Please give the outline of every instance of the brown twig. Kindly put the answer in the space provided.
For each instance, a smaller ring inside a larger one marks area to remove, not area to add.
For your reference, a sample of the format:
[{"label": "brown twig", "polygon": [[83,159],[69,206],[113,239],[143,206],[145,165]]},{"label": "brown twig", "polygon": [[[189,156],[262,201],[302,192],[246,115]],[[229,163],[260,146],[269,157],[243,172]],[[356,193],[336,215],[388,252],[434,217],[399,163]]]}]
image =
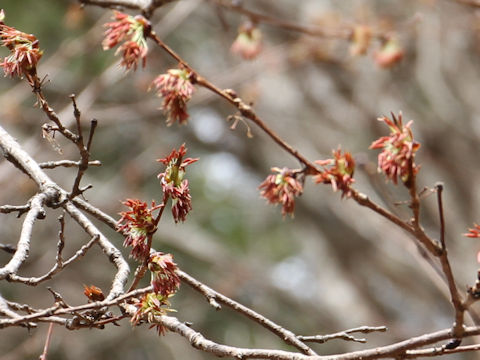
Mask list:
[{"label": "brown twig", "polygon": [[[42,310],[38,310],[34,313],[23,316],[18,316],[11,319],[0,319],[0,329],[13,326],[18,326],[18,325],[33,321],[44,321],[48,322],[54,315],[68,315],[70,314],[88,310],[100,309],[104,307],[108,307],[121,304],[126,300],[139,296],[152,291],[152,287],[148,285],[148,287],[132,291],[116,297],[110,300],[99,301],[77,306],[71,306],[63,309],[58,303],[51,307]],[[66,321],[66,319],[59,319],[61,320]],[[0,306],[1,304],[1,297],[0,299]]]},{"label": "brown twig", "polygon": [[207,89],[223,98],[236,107],[242,116],[250,120],[259,127],[282,148],[293,156],[306,167],[306,174],[315,174],[319,172],[315,164],[310,161],[305,157],[301,153],[286,142],[264,123],[262,119],[256,115],[252,107],[248,105],[231,90],[222,90],[206,79],[202,77],[185,61],[173,50],[167,45],[152,31],[149,35],[151,39],[184,67],[194,74],[192,77],[192,82]]},{"label": "brown twig", "polygon": [[43,352],[40,357],[39,359],[42,360],[47,360],[47,355],[50,342],[52,333],[53,331],[53,327],[54,323],[50,323],[48,329],[44,347]]},{"label": "brown twig", "polygon": [[455,337],[460,338],[463,332],[464,317],[465,307],[461,298],[457,287],[448,257],[445,239],[445,224],[442,198],[443,184],[439,183],[435,185],[437,193],[437,198],[440,221],[440,236],[442,248],[442,251],[439,257],[443,272],[444,272],[449,290],[455,314],[455,320],[452,331]]}]

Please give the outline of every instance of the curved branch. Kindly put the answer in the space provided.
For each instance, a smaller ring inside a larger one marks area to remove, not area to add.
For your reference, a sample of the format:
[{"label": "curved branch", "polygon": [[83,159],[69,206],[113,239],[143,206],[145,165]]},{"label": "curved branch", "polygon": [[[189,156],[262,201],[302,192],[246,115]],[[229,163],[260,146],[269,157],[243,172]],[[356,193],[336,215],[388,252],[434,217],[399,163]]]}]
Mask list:
[{"label": "curved branch", "polygon": [[28,211],[23,223],[20,236],[15,253],[9,262],[4,267],[0,268],[0,280],[7,278],[10,274],[15,274],[23,263],[28,258],[30,247],[30,243],[34,224],[37,219],[41,219],[45,217],[45,213],[43,206],[48,197],[45,193],[39,193],[33,197],[30,203],[30,210]]},{"label": "curved branch", "polygon": [[194,278],[188,274],[178,269],[177,272],[178,276],[186,283],[194,289],[206,296],[211,304],[213,299],[228,306],[238,312],[244,315],[278,336],[288,344],[293,346],[307,355],[317,355],[314,351],[295,336],[295,334],[247,307],[233,300],[228,297],[217,292]]}]

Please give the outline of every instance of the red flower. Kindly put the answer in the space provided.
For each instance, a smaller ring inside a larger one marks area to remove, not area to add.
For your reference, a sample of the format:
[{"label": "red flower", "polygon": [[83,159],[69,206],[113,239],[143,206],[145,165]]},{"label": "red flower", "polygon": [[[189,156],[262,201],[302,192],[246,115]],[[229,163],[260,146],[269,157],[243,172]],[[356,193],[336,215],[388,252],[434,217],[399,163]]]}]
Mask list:
[{"label": "red flower", "polygon": [[11,52],[11,54],[0,62],[0,66],[4,69],[5,76],[15,76],[22,77],[24,74],[28,78],[31,76],[36,74],[36,67],[43,53],[39,48],[38,41],[34,35],[21,32],[0,22],[0,45],[7,47]]},{"label": "red flower", "polygon": [[349,152],[345,152],[342,156],[340,148],[333,152],[334,159],[318,160],[314,162],[325,168],[320,173],[314,176],[314,180],[316,183],[331,184],[334,191],[341,190],[342,192],[342,198],[345,196],[349,197],[351,194],[351,186],[354,182],[353,176],[355,167],[355,163],[352,156]]},{"label": "red flower", "polygon": [[166,165],[166,168],[164,172],[159,174],[158,177],[161,182],[164,195],[172,198],[172,212],[175,222],[185,221],[187,213],[192,210],[191,199],[188,184],[188,180],[184,179],[185,171],[185,167],[197,161],[199,158],[190,158],[182,159],[186,154],[185,144],[182,144],[178,151],[174,149],[172,151],[166,158],[158,159],[156,160]]},{"label": "red flower", "polygon": [[148,236],[151,236],[156,230],[156,228],[152,212],[157,209],[163,206],[163,204],[155,206],[155,202],[152,202],[152,207],[149,209],[146,203],[136,199],[127,199],[123,204],[130,208],[130,210],[119,214],[123,217],[117,222],[117,231],[123,233],[126,237],[124,242],[124,246],[132,246],[131,256],[140,261],[144,260],[148,255],[149,257],[150,250],[148,246]]},{"label": "red flower", "polygon": [[241,26],[238,33],[237,37],[233,43],[231,47],[231,53],[237,54],[241,56],[247,60],[251,60],[255,58],[261,52],[262,48],[262,35],[259,29],[252,24],[248,23]]},{"label": "red flower", "polygon": [[393,121],[386,117],[378,118],[390,127],[391,135],[382,137],[375,141],[370,145],[370,149],[384,149],[378,156],[378,166],[379,170],[383,171],[387,177],[397,184],[397,176],[405,183],[418,172],[419,168],[414,162],[415,153],[421,145],[414,141],[412,132],[410,128],[413,121],[409,121],[404,127],[402,123],[402,113],[400,112],[397,118],[392,112]]},{"label": "red flower", "polygon": [[[139,302],[135,303],[137,310],[131,319],[132,326],[136,326],[140,324],[143,319],[151,323],[158,321],[154,318],[158,316],[166,315],[168,311],[175,311],[167,307],[170,305],[166,297],[160,294],[148,293],[143,296]],[[162,324],[153,324],[149,327],[151,328],[155,327],[159,335],[165,335],[167,329]]]},{"label": "red flower", "polygon": [[280,168],[275,167],[270,169],[278,174],[271,174],[260,184],[259,189],[261,190],[260,195],[265,198],[271,204],[282,204],[282,215],[290,214],[293,217],[295,205],[295,197],[300,196],[303,191],[302,183],[296,179],[296,173],[287,168],[280,169]]},{"label": "red flower", "polygon": [[118,49],[115,54],[122,53],[122,59],[121,66],[124,66],[128,70],[132,68],[137,69],[138,64],[141,60],[143,68],[146,64],[146,56],[148,51],[148,47],[145,39],[145,35],[150,29],[150,23],[142,16],[137,16],[133,17],[117,11],[114,11],[114,18],[116,21],[105,24],[104,26],[108,28],[105,33],[106,37],[102,43],[104,51],[113,48],[121,42],[124,42]]},{"label": "red flower", "polygon": [[148,266],[149,270],[152,272],[152,279],[151,284],[155,293],[163,295],[166,298],[176,292],[180,285],[180,279],[176,273],[177,267],[173,260],[173,256],[170,254],[165,254],[161,252],[157,252],[150,255]]},{"label": "red flower", "polygon": [[184,69],[169,69],[166,74],[159,75],[153,82],[159,97],[163,97],[162,109],[167,117],[167,126],[171,126],[174,122],[178,120],[179,124],[185,124],[189,116],[186,104],[191,98],[195,89],[189,78],[190,78],[190,73]]}]

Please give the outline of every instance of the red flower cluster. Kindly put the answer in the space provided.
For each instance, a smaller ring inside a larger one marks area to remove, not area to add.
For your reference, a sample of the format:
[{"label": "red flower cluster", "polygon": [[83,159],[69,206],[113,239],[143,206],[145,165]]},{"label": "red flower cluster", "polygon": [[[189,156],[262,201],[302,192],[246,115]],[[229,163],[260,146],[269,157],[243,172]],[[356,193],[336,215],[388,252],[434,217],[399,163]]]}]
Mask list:
[{"label": "red flower cluster", "polygon": [[177,274],[176,275],[177,266],[173,260],[173,256],[170,254],[165,254],[161,252],[157,252],[150,255],[148,267],[152,275],[152,279],[151,283],[156,294],[160,294],[167,298],[176,292],[180,285],[180,280]]},{"label": "red flower cluster", "polygon": [[412,132],[410,128],[413,121],[409,121],[405,126],[402,123],[402,113],[400,112],[397,118],[392,112],[392,117],[393,121],[387,117],[383,117],[378,119],[389,126],[391,134],[380,138],[371,144],[370,149],[380,149],[384,150],[378,156],[378,168],[390,179],[396,184],[398,176],[405,184],[418,172],[419,168],[414,162],[415,152],[419,149],[420,144],[414,141]]},{"label": "red flower cluster", "polygon": [[136,71],[140,59],[142,62],[142,66],[145,67],[146,63],[146,56],[148,51],[148,47],[145,38],[145,33],[150,30],[150,23],[142,16],[137,16],[133,17],[123,13],[116,11],[114,13],[114,18],[116,21],[105,24],[104,26],[108,28],[105,33],[106,37],[102,43],[104,51],[113,48],[121,42],[125,42],[117,49],[116,54],[122,52],[122,59],[121,66],[124,66],[127,71],[133,67]]},{"label": "red flower cluster", "polygon": [[179,124],[185,124],[189,116],[186,104],[191,98],[195,89],[190,79],[190,73],[184,69],[169,69],[166,74],[159,75],[153,82],[159,97],[163,97],[162,109],[167,117],[167,126],[171,126],[174,122],[178,120]]},{"label": "red flower cluster", "polygon": [[242,25],[239,29],[237,37],[233,43],[231,47],[231,53],[237,54],[241,56],[247,60],[251,60],[255,58],[261,52],[262,48],[262,35],[259,29],[254,26],[250,23]]},{"label": "red flower cluster", "polygon": [[[166,315],[168,311],[175,311],[168,308],[169,304],[167,298],[160,294],[148,293],[143,296],[139,302],[135,303],[137,310],[131,319],[132,326],[137,326],[140,322],[146,318],[148,322],[152,323],[156,322],[155,316],[159,316]],[[151,328],[155,327],[159,335],[165,335],[167,330],[162,324],[153,324],[149,327]],[[168,307],[161,307],[166,306]]]},{"label": "red flower cluster", "polygon": [[259,188],[261,196],[267,199],[270,204],[282,204],[282,216],[289,214],[293,216],[295,205],[295,197],[300,196],[303,191],[302,183],[296,179],[296,174],[291,170],[287,168],[280,169],[280,168],[275,167],[270,169],[278,174],[271,174],[260,184]]},{"label": "red flower cluster", "polygon": [[341,190],[342,192],[342,198],[345,196],[349,197],[351,194],[351,186],[354,182],[353,176],[355,167],[355,163],[352,156],[349,152],[345,152],[342,156],[341,150],[339,149],[333,151],[334,159],[318,160],[314,162],[325,168],[320,173],[314,176],[314,180],[316,183],[331,184],[334,191]]},{"label": "red flower cluster", "polygon": [[151,236],[156,230],[156,228],[152,212],[157,209],[163,206],[163,204],[157,205],[152,201],[152,208],[148,208],[147,203],[141,201],[136,199],[127,199],[123,204],[131,209],[125,212],[120,212],[121,218],[117,224],[117,231],[123,233],[125,237],[124,246],[132,246],[131,256],[137,260],[142,261],[149,256],[150,250],[148,246],[148,236]]},{"label": "red flower cluster", "polygon": [[185,171],[185,167],[197,161],[199,158],[189,158],[183,159],[186,154],[185,144],[182,144],[178,151],[174,149],[172,151],[166,158],[158,159],[156,161],[163,163],[166,167],[165,171],[158,175],[162,185],[162,189],[164,193],[164,197],[170,197],[172,200],[172,214],[176,223],[180,221],[185,221],[187,213],[192,210],[191,199],[188,183],[188,180],[184,179]]},{"label": "red flower cluster", "polygon": [[39,43],[35,36],[31,34],[27,34],[19,31],[14,28],[4,25],[3,22],[4,15],[3,10],[0,13],[0,45],[7,47],[11,52],[12,54],[0,61],[0,67],[3,67],[5,76],[16,76],[21,77],[25,75],[28,78],[36,74],[36,67],[43,53],[39,48]]}]

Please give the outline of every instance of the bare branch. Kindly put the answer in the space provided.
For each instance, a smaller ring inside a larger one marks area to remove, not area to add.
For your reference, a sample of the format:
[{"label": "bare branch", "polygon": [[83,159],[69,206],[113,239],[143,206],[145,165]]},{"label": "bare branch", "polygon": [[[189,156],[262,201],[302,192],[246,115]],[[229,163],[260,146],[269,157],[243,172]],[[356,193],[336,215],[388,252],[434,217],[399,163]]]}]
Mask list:
[{"label": "bare branch", "polygon": [[309,347],[297,338],[295,334],[245,306],[215,291],[186,273],[178,269],[177,273],[180,278],[191,287],[204,295],[211,305],[213,300],[213,306],[218,310],[218,302],[225,304],[234,310],[246,316],[264,327],[278,336],[288,344],[293,346],[307,355],[315,355],[316,353]]},{"label": "bare branch", "polygon": [[83,257],[90,248],[99,240],[100,236],[94,236],[88,243],[84,245],[71,257],[67,261],[63,262],[59,256],[60,252],[57,252],[57,261],[50,271],[44,275],[39,277],[25,277],[19,276],[15,274],[10,274],[9,281],[16,282],[20,282],[31,286],[35,286],[42,282],[51,279],[55,275],[60,272],[66,267],[81,257]]},{"label": "bare branch", "polygon": [[[44,162],[38,164],[40,168],[45,169],[53,169],[57,167],[79,167],[80,165],[80,161],[62,160],[58,161],[54,161]],[[88,162],[88,166],[100,166],[102,165],[100,161],[96,160]]]},{"label": "bare branch", "polygon": [[88,218],[84,215],[71,203],[67,202],[63,206],[69,215],[92,237],[98,237],[98,243],[107,257],[117,268],[117,272],[113,280],[112,287],[110,292],[106,299],[109,300],[113,299],[124,293],[124,287],[127,281],[130,271],[129,266],[119,250],[98,230]]},{"label": "bare branch", "polygon": [[4,213],[5,214],[18,211],[18,213],[17,217],[19,217],[24,213],[30,209],[30,204],[26,204],[26,205],[15,206],[9,205],[0,206],[0,213]]},{"label": "bare branch", "polygon": [[48,197],[45,193],[40,193],[33,197],[30,203],[30,209],[27,214],[23,223],[19,241],[18,242],[16,251],[12,258],[4,267],[0,268],[0,280],[7,278],[10,274],[15,274],[23,263],[28,257],[30,246],[30,242],[34,224],[37,219],[41,219],[45,217],[45,213],[43,206]]},{"label": "bare branch", "polygon": [[349,334],[360,332],[360,333],[383,332],[387,331],[387,327],[383,326],[377,327],[362,326],[364,327],[360,327],[351,329],[331,334],[311,336],[296,336],[300,340],[310,342],[324,343],[330,340],[335,339],[339,339],[356,342],[365,343],[368,341],[362,338],[357,338]]}]

